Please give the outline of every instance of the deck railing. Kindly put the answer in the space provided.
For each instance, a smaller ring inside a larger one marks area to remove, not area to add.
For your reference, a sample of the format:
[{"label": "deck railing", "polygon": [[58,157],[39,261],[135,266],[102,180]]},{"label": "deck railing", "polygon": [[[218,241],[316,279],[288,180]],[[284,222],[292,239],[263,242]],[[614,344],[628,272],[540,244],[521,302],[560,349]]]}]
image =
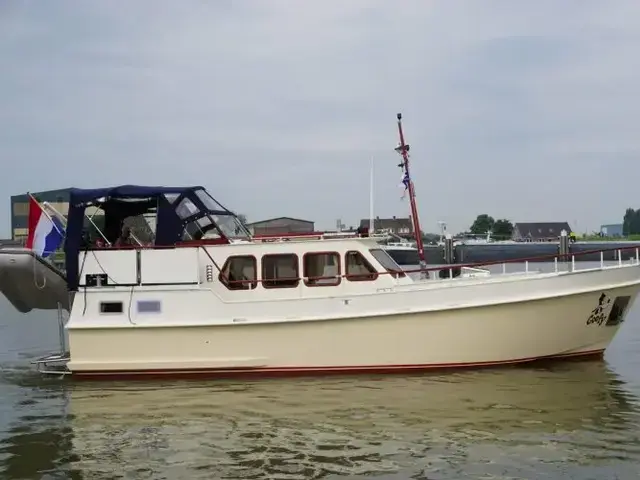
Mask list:
[{"label": "deck railing", "polygon": [[[501,274],[518,273],[539,273],[541,269],[531,269],[530,264],[553,263],[553,272],[557,273],[562,271],[573,272],[588,269],[598,268],[602,269],[627,265],[640,265],[640,247],[634,246],[606,249],[592,250],[565,255],[556,254],[503,260],[495,260],[462,264],[440,265],[434,267],[410,269],[403,269],[406,274],[438,273],[437,278],[452,278],[463,274],[479,276],[480,272],[486,275],[490,271],[486,267],[501,266]],[[589,265],[582,269],[576,267],[577,263],[576,259],[580,257],[592,256],[599,253],[598,266]],[[507,272],[509,264],[524,266],[523,270]],[[604,255],[612,251],[616,260],[607,262]],[[446,275],[441,274],[446,271]]]}]

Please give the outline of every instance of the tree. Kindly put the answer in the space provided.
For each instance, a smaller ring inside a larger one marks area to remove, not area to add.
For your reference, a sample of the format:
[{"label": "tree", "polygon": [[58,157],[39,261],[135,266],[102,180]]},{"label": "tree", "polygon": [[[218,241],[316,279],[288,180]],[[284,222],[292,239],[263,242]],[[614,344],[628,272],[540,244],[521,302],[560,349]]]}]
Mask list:
[{"label": "tree", "polygon": [[623,220],[623,236],[635,235],[640,234],[640,209],[636,210],[632,208],[627,208]]},{"label": "tree", "polygon": [[505,219],[500,219],[495,221],[493,227],[492,232],[492,236],[499,239],[508,239],[512,237],[514,226],[509,220]]},{"label": "tree", "polygon": [[486,214],[479,214],[469,229],[472,234],[485,234],[493,229],[495,222],[494,218]]}]

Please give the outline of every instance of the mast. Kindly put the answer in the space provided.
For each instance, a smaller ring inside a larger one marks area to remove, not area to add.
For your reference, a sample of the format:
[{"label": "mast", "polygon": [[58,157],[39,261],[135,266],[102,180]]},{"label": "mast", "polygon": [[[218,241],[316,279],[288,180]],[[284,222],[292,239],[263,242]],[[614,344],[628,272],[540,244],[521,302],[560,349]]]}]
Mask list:
[{"label": "mast", "polygon": [[408,156],[409,146],[405,142],[402,126],[402,113],[397,113],[397,121],[400,144],[396,149],[401,155],[404,161],[399,165],[408,179],[407,186],[411,209],[411,213],[417,249],[422,268],[426,268],[426,263],[422,238],[415,196],[414,184],[409,173],[409,154]]}]

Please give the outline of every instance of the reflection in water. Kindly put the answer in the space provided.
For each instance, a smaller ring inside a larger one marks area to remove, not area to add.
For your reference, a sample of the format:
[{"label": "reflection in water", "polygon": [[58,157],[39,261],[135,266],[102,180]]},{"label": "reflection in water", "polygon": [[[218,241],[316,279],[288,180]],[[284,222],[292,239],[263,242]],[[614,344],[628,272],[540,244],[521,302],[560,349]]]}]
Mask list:
[{"label": "reflection in water", "polygon": [[[65,468],[76,459],[73,455],[72,440],[72,430],[67,412],[68,396],[64,385],[57,381],[43,381],[42,377],[25,368],[17,370],[4,370],[0,380],[2,396],[2,415],[0,435],[0,478],[7,479],[40,478],[45,473],[50,474],[49,478],[58,478],[73,479],[80,478],[75,471]],[[13,422],[5,422],[12,417]],[[63,474],[60,469],[67,469]]]},{"label": "reflection in water", "polygon": [[39,478],[36,472],[65,470],[60,478],[112,478],[119,475],[130,478],[315,478],[345,475],[397,474],[404,478],[477,478],[481,476],[531,476],[533,472],[572,476],[583,469],[606,476],[626,470],[633,473],[640,458],[640,443],[628,440],[640,429],[638,399],[624,389],[622,382],[602,362],[561,364],[541,369],[502,369],[442,375],[235,382],[54,383],[29,387],[26,374],[16,375],[8,383],[20,384],[30,397],[17,400],[18,417],[0,443],[0,470],[3,478]]}]

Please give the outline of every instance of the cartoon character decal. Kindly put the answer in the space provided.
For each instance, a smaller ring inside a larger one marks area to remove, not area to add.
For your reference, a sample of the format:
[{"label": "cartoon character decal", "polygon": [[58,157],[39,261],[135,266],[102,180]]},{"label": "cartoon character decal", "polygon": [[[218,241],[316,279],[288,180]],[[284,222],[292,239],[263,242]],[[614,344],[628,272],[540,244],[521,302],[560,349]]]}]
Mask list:
[{"label": "cartoon character decal", "polygon": [[621,296],[617,297],[612,301],[610,297],[605,293],[602,292],[598,300],[598,304],[591,312],[586,322],[586,325],[596,324],[599,326],[613,326],[618,325],[624,321],[624,314],[630,302],[630,296]]}]

